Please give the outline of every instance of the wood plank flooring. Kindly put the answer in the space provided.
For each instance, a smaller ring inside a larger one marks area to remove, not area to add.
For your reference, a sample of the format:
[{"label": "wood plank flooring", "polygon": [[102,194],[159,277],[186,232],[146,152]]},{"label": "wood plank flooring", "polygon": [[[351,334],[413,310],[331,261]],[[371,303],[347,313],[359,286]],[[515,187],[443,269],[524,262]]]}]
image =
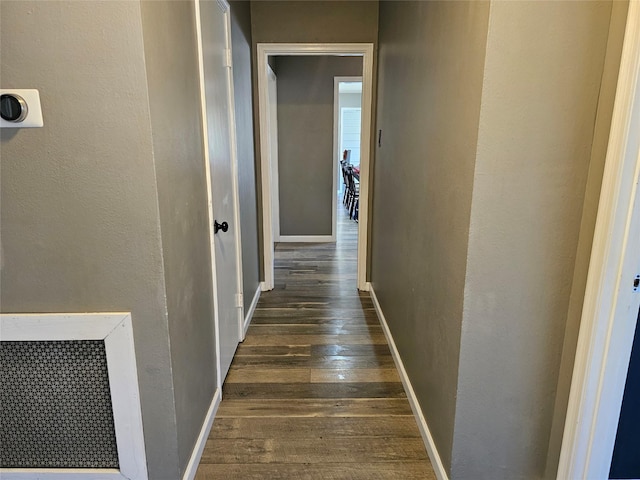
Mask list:
[{"label": "wood plank flooring", "polygon": [[262,294],[245,342],[240,345],[223,387],[223,398],[203,453],[195,480],[232,479],[376,480],[391,479],[436,479],[370,298],[356,289],[356,258],[357,224],[340,208],[337,244],[278,244],[276,248],[276,289]]}]

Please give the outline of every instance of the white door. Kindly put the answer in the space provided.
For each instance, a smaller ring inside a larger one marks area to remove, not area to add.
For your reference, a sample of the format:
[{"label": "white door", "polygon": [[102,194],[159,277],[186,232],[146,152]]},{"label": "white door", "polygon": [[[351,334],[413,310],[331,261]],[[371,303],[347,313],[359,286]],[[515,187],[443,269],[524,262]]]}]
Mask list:
[{"label": "white door", "polygon": [[201,79],[204,83],[204,103],[206,111],[205,120],[207,132],[206,138],[210,177],[210,216],[212,221],[213,257],[215,273],[215,300],[217,313],[219,353],[219,383],[221,384],[226,376],[241,336],[243,315],[241,298],[239,250],[239,218],[237,203],[237,183],[235,167],[235,136],[232,130],[233,109],[230,44],[229,7],[223,2],[203,0],[199,2],[202,58],[202,68]]},{"label": "white door", "polygon": [[269,150],[271,169],[272,201],[272,213],[273,235],[274,242],[278,242],[280,238],[279,194],[278,151],[277,107],[277,78],[271,67],[267,64],[268,96],[268,110]]}]

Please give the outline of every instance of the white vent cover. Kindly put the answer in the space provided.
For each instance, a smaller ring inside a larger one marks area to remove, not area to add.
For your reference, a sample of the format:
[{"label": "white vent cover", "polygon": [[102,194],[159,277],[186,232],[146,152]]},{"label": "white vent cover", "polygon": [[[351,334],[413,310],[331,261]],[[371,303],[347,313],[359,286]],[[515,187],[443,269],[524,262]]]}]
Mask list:
[{"label": "white vent cover", "polygon": [[147,472],[131,318],[129,313],[94,314],[0,314],[0,399],[3,407],[0,413],[0,443],[3,447],[0,457],[0,477],[4,480],[53,479],[114,479],[147,480]]}]

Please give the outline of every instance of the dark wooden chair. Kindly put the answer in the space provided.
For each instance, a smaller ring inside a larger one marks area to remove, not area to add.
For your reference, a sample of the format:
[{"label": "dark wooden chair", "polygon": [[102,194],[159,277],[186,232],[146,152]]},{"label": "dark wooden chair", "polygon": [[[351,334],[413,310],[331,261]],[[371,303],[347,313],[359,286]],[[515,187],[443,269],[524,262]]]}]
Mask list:
[{"label": "dark wooden chair", "polygon": [[348,165],[347,170],[348,192],[347,206],[349,213],[350,219],[357,219],[357,215],[359,208],[359,182],[356,182],[353,173],[353,167]]},{"label": "dark wooden chair", "polygon": [[347,206],[347,201],[349,192],[348,179],[347,171],[348,163],[343,160],[339,163],[341,163],[341,167],[343,182],[343,205]]}]

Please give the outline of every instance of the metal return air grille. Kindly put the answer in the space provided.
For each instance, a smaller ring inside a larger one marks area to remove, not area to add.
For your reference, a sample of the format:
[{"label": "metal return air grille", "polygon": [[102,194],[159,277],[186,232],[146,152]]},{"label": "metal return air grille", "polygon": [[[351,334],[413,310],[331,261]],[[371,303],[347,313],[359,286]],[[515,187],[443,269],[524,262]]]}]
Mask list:
[{"label": "metal return air grille", "polygon": [[104,340],[67,341],[0,341],[0,468],[119,468]]}]

